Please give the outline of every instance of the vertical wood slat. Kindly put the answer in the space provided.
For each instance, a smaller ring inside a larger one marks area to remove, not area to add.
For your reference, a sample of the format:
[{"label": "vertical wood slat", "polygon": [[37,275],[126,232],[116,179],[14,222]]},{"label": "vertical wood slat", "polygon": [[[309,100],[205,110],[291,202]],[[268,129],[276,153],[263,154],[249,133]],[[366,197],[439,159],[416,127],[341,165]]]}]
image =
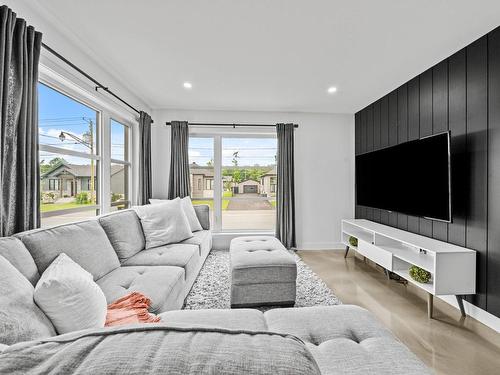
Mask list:
[{"label": "vertical wood slat", "polygon": [[[433,80],[431,68],[420,75],[419,80],[419,139],[433,134],[433,125],[432,121],[433,117],[433,97],[432,82]],[[433,222],[430,220],[422,217],[418,219],[419,221],[419,234],[430,237],[432,237],[433,229]]]},{"label": "vertical wood slat", "polygon": [[[389,146],[392,146],[398,144],[398,91],[400,90],[394,90],[389,94],[388,101],[388,105],[389,133]],[[396,227],[398,226],[398,214],[395,212],[389,212],[389,225]]]},{"label": "vertical wood slat", "polygon": [[[389,99],[387,95],[381,99],[380,104],[381,107],[380,112],[380,125],[381,129],[380,133],[381,135],[380,144],[381,148],[386,148],[389,144]],[[384,224],[389,224],[389,212],[385,210],[381,210],[380,217],[380,222]]]},{"label": "vertical wood slat", "polygon": [[[368,152],[373,151],[374,147],[373,140],[374,142],[374,137],[373,114],[373,105],[371,105],[366,108],[366,117],[367,137],[367,141],[366,148]],[[373,208],[369,207],[365,207],[365,209],[366,219],[371,220],[373,220]]]},{"label": "vertical wood slat", "polygon": [[[355,115],[355,156],[359,154],[360,153],[361,125],[360,114],[358,111]],[[356,193],[356,188],[355,191],[355,218],[360,218],[360,208],[357,204]]]},{"label": "vertical wood slat", "polygon": [[[415,140],[419,138],[420,116],[420,78],[417,76],[408,82],[408,129],[408,136],[406,140]],[[408,214],[407,219],[407,230],[414,233],[419,233],[419,218]]]},{"label": "vertical wood slat", "polygon": [[487,279],[487,311],[497,316],[500,316],[500,204],[500,169],[497,163],[500,159],[500,49],[500,27],[489,34],[488,39],[488,116],[489,123],[488,136],[488,218],[487,263],[488,270]]},{"label": "vertical wood slat", "polygon": [[[360,145],[360,153],[365,153],[367,150],[367,128],[366,113],[366,109],[363,109],[360,113],[360,126],[361,130]],[[366,217],[366,210],[364,206],[360,206],[359,210],[359,214],[360,218],[365,219]]]},{"label": "vertical wood slat", "polygon": [[[432,128],[433,134],[438,134],[448,130],[448,61],[446,60],[433,67],[432,76]],[[443,222],[435,221],[434,220],[432,230],[432,237],[439,240],[446,241],[448,240],[448,224]]]},{"label": "vertical wood slat", "polygon": [[[380,149],[381,143],[381,101],[379,100],[373,104],[373,150],[375,151]],[[373,216],[372,220],[376,222],[381,222],[381,210],[377,208],[373,208]]]},{"label": "vertical wood slat", "polygon": [[[398,98],[398,115],[397,119],[398,123],[398,144],[408,141],[408,86],[405,84],[399,88],[397,92]],[[398,220],[397,227],[404,230],[408,230],[408,215],[401,213],[397,213]]]},{"label": "vertical wood slat", "polygon": [[487,38],[483,37],[470,45],[466,48],[467,64],[467,137],[468,190],[466,246],[477,251],[477,263],[478,267],[476,288],[477,294],[467,299],[482,308],[486,308],[487,234],[487,159],[487,122],[488,118],[487,83]]},{"label": "vertical wood slat", "polygon": [[449,126],[451,137],[451,151],[452,203],[452,211],[453,221],[448,226],[448,241],[459,246],[466,246],[466,219],[467,211],[466,202],[468,198],[467,186],[467,165],[466,132],[466,57],[465,48],[451,56],[448,60],[449,71],[448,74],[449,79],[448,84],[449,95],[448,99],[449,111]]}]

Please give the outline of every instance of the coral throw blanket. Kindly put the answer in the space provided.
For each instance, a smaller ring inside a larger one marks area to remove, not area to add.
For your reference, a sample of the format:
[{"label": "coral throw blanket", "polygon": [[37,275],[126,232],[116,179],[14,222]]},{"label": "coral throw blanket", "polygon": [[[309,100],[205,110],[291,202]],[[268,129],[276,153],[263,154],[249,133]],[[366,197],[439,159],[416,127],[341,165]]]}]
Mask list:
[{"label": "coral throw blanket", "polygon": [[120,298],[107,306],[107,312],[105,326],[113,326],[140,323],[152,323],[159,322],[162,318],[148,312],[151,302],[149,298],[138,292],[132,292]]}]

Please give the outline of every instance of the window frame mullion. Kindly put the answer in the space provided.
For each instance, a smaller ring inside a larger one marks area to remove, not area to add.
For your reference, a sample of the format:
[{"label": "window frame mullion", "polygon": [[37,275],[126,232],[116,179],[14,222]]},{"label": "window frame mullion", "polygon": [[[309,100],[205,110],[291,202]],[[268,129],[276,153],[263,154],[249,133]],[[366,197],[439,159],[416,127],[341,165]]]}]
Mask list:
[{"label": "window frame mullion", "polygon": [[214,231],[221,232],[222,228],[222,135],[216,135],[212,138],[214,138],[214,199],[213,203],[214,211]]}]

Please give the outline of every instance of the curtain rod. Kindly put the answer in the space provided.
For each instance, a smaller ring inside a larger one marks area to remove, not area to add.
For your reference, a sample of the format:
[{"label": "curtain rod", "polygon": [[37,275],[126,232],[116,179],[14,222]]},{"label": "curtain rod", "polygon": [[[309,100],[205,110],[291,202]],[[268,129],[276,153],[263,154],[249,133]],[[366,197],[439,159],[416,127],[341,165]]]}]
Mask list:
[{"label": "curtain rod", "polygon": [[[103,90],[133,110],[140,115],[140,111],[124,100],[113,92],[107,87],[102,84],[87,73],[74,64],[63,56],[50,47],[44,43],[42,43],[42,47],[75,70],[92,82],[96,85],[95,90],[101,89]],[[151,122],[154,123],[153,119]]]},{"label": "curtain rod", "polygon": [[[224,126],[236,128],[237,127],[276,127],[276,124],[241,124],[243,123],[238,124],[234,123],[230,124],[226,123],[189,123],[189,125],[200,126],[218,126],[216,127]],[[299,126],[298,124],[294,124],[294,128],[298,128]],[[171,122],[166,122],[167,126],[171,125]]]}]

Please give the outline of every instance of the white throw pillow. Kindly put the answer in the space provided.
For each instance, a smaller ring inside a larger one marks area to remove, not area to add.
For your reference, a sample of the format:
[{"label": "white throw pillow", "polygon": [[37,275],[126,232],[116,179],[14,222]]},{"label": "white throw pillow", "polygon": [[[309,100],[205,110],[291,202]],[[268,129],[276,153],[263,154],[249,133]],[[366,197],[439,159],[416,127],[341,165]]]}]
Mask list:
[{"label": "white throw pillow", "polygon": [[180,198],[162,203],[133,207],[140,219],[146,241],[145,249],[147,249],[173,243],[178,243],[193,236],[188,220],[182,208]]},{"label": "white throw pillow", "polygon": [[[182,208],[187,218],[192,232],[203,230],[203,229],[199,221],[190,197],[188,196],[183,198],[174,198],[176,199],[180,199]],[[155,199],[149,199],[151,204],[156,204],[166,202],[169,200]]]},{"label": "white throw pillow", "polygon": [[59,334],[91,328],[99,328],[104,327],[107,310],[107,303],[104,294],[100,288],[93,280],[93,276],[64,253],[61,253],[44,271],[37,284],[34,291],[34,300],[41,309],[50,319]]}]

